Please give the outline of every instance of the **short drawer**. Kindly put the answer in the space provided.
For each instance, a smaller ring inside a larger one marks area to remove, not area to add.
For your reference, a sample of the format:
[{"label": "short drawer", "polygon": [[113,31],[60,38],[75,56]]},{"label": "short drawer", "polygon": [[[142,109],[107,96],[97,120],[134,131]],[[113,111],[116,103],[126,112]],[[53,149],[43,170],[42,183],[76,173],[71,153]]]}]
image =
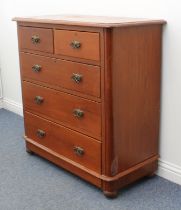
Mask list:
[{"label": "short drawer", "polygon": [[39,115],[43,116],[54,121],[62,124],[70,128],[99,139],[101,138],[101,104],[96,102],[85,99],[69,94],[41,86],[33,84],[29,82],[23,82],[23,93],[24,103],[25,109],[31,110]]},{"label": "short drawer", "polygon": [[53,33],[52,29],[48,29],[32,27],[26,27],[20,26],[18,31],[19,35],[19,42],[20,50],[32,50],[44,52],[51,53],[53,53]]},{"label": "short drawer", "polygon": [[86,167],[99,173],[101,172],[101,143],[89,137],[61,126],[57,124],[41,118],[25,111],[25,128],[26,136],[31,139],[51,150]]},{"label": "short drawer", "polygon": [[55,54],[57,54],[74,57],[97,61],[101,60],[100,59],[100,48],[99,33],[87,32],[74,31],[62,30],[55,30],[54,35],[55,50]]},{"label": "short drawer", "polygon": [[100,97],[100,67],[84,64],[77,63],[58,59],[50,58],[42,56],[34,55],[26,53],[20,53],[21,66],[21,70],[23,79],[29,79],[46,83],[55,86],[64,88],[97,97]]}]

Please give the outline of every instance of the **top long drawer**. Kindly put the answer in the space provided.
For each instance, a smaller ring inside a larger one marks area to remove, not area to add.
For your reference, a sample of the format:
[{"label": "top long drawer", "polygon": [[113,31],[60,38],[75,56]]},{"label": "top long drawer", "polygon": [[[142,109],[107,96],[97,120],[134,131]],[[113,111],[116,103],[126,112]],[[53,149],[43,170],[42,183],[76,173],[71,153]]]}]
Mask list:
[{"label": "top long drawer", "polygon": [[44,83],[48,86],[50,85],[55,87],[57,89],[61,88],[65,88],[66,90],[70,90],[82,93],[88,95],[100,98],[100,67],[96,66],[79,63],[52,58],[50,58],[43,56],[35,55],[27,53],[20,53],[21,67],[21,73],[23,80],[31,80]]}]

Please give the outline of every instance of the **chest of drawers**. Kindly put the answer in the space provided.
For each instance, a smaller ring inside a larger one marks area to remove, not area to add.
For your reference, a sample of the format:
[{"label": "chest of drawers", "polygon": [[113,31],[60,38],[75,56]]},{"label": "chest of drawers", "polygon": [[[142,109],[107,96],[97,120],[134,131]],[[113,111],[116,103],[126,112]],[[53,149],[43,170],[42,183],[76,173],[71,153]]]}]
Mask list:
[{"label": "chest of drawers", "polygon": [[158,158],[159,117],[160,111],[160,80],[162,27],[165,21],[159,20],[133,19],[127,18],[115,18],[80,16],[63,16],[58,16],[27,18],[16,18],[18,29],[19,48],[25,128],[25,139],[27,151],[35,153],[45,158],[101,188],[106,196],[115,196],[120,188],[142,177],[151,175],[156,171]]}]

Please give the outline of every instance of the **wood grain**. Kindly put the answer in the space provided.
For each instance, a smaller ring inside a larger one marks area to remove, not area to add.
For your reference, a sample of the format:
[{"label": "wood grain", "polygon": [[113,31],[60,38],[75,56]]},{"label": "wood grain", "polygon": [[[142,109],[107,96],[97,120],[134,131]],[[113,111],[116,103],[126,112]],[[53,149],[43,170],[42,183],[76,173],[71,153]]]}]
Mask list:
[{"label": "wood grain", "polygon": [[[27,137],[48,148],[59,154],[64,156],[90,169],[98,173],[101,173],[101,143],[91,138],[74,131],[44,119],[27,112],[25,112],[25,125],[26,131],[25,133]],[[81,147],[84,151],[84,154],[81,156],[75,154],[74,149],[75,146]],[[44,131],[46,133],[44,137],[40,139],[37,135],[37,132],[39,129]]]},{"label": "wood grain", "polygon": [[[53,33],[52,29],[35,28],[31,27],[22,27],[22,26],[18,28],[19,32],[18,30],[19,40],[19,44],[20,50],[27,49],[32,50],[45,52],[49,53],[53,53]],[[38,35],[40,39],[40,43],[34,44],[33,44],[31,39],[33,35]]]},{"label": "wood grain", "polygon": [[38,23],[57,24],[64,25],[79,26],[83,26],[102,27],[106,28],[115,27],[122,27],[127,26],[156,24],[162,24],[167,23],[163,20],[155,20],[140,18],[117,17],[115,17],[97,16],[79,15],[49,15],[51,16],[47,16],[27,17],[17,17],[12,19],[15,21],[28,23],[31,22]]},{"label": "wood grain", "polygon": [[102,146],[103,156],[103,162],[102,166],[104,170],[103,169],[103,173],[107,176],[112,176],[111,170],[111,166],[113,158],[114,158],[113,153],[113,146],[114,142],[113,135],[113,120],[112,115],[113,117],[112,110],[113,112],[112,105],[112,70],[111,65],[112,59],[112,51],[111,53],[112,48],[111,35],[111,30],[109,29],[105,29],[104,32],[104,65],[105,63],[104,70],[104,81],[101,82],[104,83],[104,98],[103,105],[102,110],[103,108],[103,113],[102,115],[104,119],[104,125],[103,129],[102,134],[104,137]]},{"label": "wood grain", "polygon": [[[31,110],[41,116],[43,116],[73,129],[81,132],[85,134],[101,140],[101,118],[100,103],[95,102],[65,93],[48,88],[23,81],[23,98],[25,109]],[[83,118],[78,118],[74,116],[73,111],[75,109],[79,109],[85,112]],[[36,96],[41,96],[44,100],[42,104],[37,105],[34,100]]]},{"label": "wood grain", "polygon": [[150,173],[153,173],[153,171],[156,171],[158,166],[158,161],[156,160],[152,161],[148,161],[147,164],[145,160],[144,163],[142,166],[142,167],[135,168],[135,171],[133,166],[131,169],[134,169],[120,178],[116,180],[111,182],[103,181],[105,186],[105,187],[103,190],[105,196],[110,197],[116,197],[118,194],[119,189],[120,189],[126,186],[131,184],[141,178],[149,176]]},{"label": "wood grain", "polygon": [[[100,52],[99,33],[82,32],[78,31],[59,30],[55,30],[54,33],[54,38],[55,54],[58,54],[68,56],[81,58],[90,60],[94,60],[99,61],[100,59]],[[80,42],[81,45],[80,48],[76,49],[72,48],[70,44],[71,44],[72,41],[76,41]]]},{"label": "wood grain", "polygon": [[[57,59],[26,53],[20,53],[21,66],[22,72],[22,78],[25,80],[29,80],[39,81],[47,84],[47,86],[52,85],[56,87],[62,87],[66,89],[75,91],[100,98],[100,67],[89,65],[74,62]],[[72,78],[74,73],[78,74],[82,76],[81,83],[76,83]],[[35,65],[41,66],[40,72],[35,72],[31,69]]]},{"label": "wood grain", "polygon": [[[46,29],[50,29],[51,28],[53,30],[57,29],[64,30],[68,30],[81,31],[99,33],[101,37],[103,34],[103,30],[102,28],[92,27],[69,26],[70,25],[60,25],[52,24],[27,22],[18,22],[17,24],[18,28],[21,27],[40,28]],[[49,53],[47,52],[37,51],[29,49],[20,49],[20,46],[19,49],[22,52],[28,52],[28,53],[40,55],[54,58],[58,58],[69,61],[74,61],[79,63],[90,64],[100,66],[101,63],[103,59],[101,57],[99,61],[93,60],[89,60],[81,58],[68,56],[56,54]],[[103,49],[103,46],[100,46],[101,50]],[[102,52],[100,56],[104,56],[103,55]],[[19,28],[18,31],[19,33]],[[19,35],[18,36],[19,38]]]},{"label": "wood grain", "polygon": [[60,155],[45,147],[41,144],[39,144],[36,142],[26,137],[25,136],[26,144],[26,149],[27,147],[29,151],[33,151],[34,153],[39,155],[42,157],[43,157],[57,165],[67,170],[72,173],[77,175],[95,185],[98,187],[101,187],[101,181],[99,177],[98,179],[98,175],[96,172],[89,170],[86,168],[75,162]]},{"label": "wood grain", "polygon": [[140,162],[158,154],[159,123],[160,109],[160,91],[161,47],[161,26],[143,26],[145,27],[119,28],[115,28],[112,32],[112,39],[113,43],[112,48],[112,81],[113,113],[113,124],[114,126],[113,131],[114,145],[113,143],[114,158],[112,164],[112,171],[113,175],[129,168]]},{"label": "wood grain", "polygon": [[[35,153],[76,174],[101,188],[106,196],[116,196],[119,189],[143,177],[153,174],[157,168],[159,136],[160,98],[161,63],[161,41],[163,20],[153,20],[126,18],[116,18],[81,16],[55,16],[53,17],[31,18],[15,18],[19,28],[42,30],[47,33],[41,33],[49,43],[38,50],[29,46],[25,48],[20,47],[20,51],[23,99],[25,116],[25,126],[27,137],[25,137],[27,150]],[[86,149],[85,159],[76,159],[70,151],[75,142]],[[83,80],[87,83],[72,84],[70,79],[71,74],[75,72],[83,74]],[[36,137],[35,132],[40,127],[48,133],[43,142]],[[75,108],[85,111],[83,118],[77,119],[72,113]],[[81,42],[81,48],[74,50],[70,48],[70,43],[73,39]],[[37,75],[31,71],[31,67],[35,62],[43,67]],[[42,96],[44,101],[39,105],[34,102],[34,96]],[[20,46],[24,37],[19,29],[19,38]]]}]

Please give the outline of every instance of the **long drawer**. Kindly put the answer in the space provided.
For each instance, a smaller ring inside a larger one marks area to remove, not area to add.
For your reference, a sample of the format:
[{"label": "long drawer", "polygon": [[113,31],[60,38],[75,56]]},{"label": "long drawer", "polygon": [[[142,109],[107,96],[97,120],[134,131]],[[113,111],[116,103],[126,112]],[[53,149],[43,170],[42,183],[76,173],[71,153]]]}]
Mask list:
[{"label": "long drawer", "polygon": [[101,172],[101,143],[89,137],[59,125],[51,122],[40,117],[34,115],[28,112],[25,112],[25,128],[26,136],[39,144],[44,146],[49,149],[71,160],[99,173]]},{"label": "long drawer", "polygon": [[57,87],[61,87],[96,97],[100,97],[100,67],[68,61],[53,58],[49,58],[44,56],[35,55],[27,53],[20,53],[21,67],[21,73],[23,79],[29,79],[37,81],[46,83],[48,85],[52,85]]},{"label": "long drawer", "polygon": [[100,103],[81,98],[73,95],[41,86],[33,84],[29,82],[22,82],[23,92],[23,100],[25,108],[37,113],[37,114],[53,120],[54,121],[62,124],[73,129],[98,139],[101,139],[101,105]]}]

